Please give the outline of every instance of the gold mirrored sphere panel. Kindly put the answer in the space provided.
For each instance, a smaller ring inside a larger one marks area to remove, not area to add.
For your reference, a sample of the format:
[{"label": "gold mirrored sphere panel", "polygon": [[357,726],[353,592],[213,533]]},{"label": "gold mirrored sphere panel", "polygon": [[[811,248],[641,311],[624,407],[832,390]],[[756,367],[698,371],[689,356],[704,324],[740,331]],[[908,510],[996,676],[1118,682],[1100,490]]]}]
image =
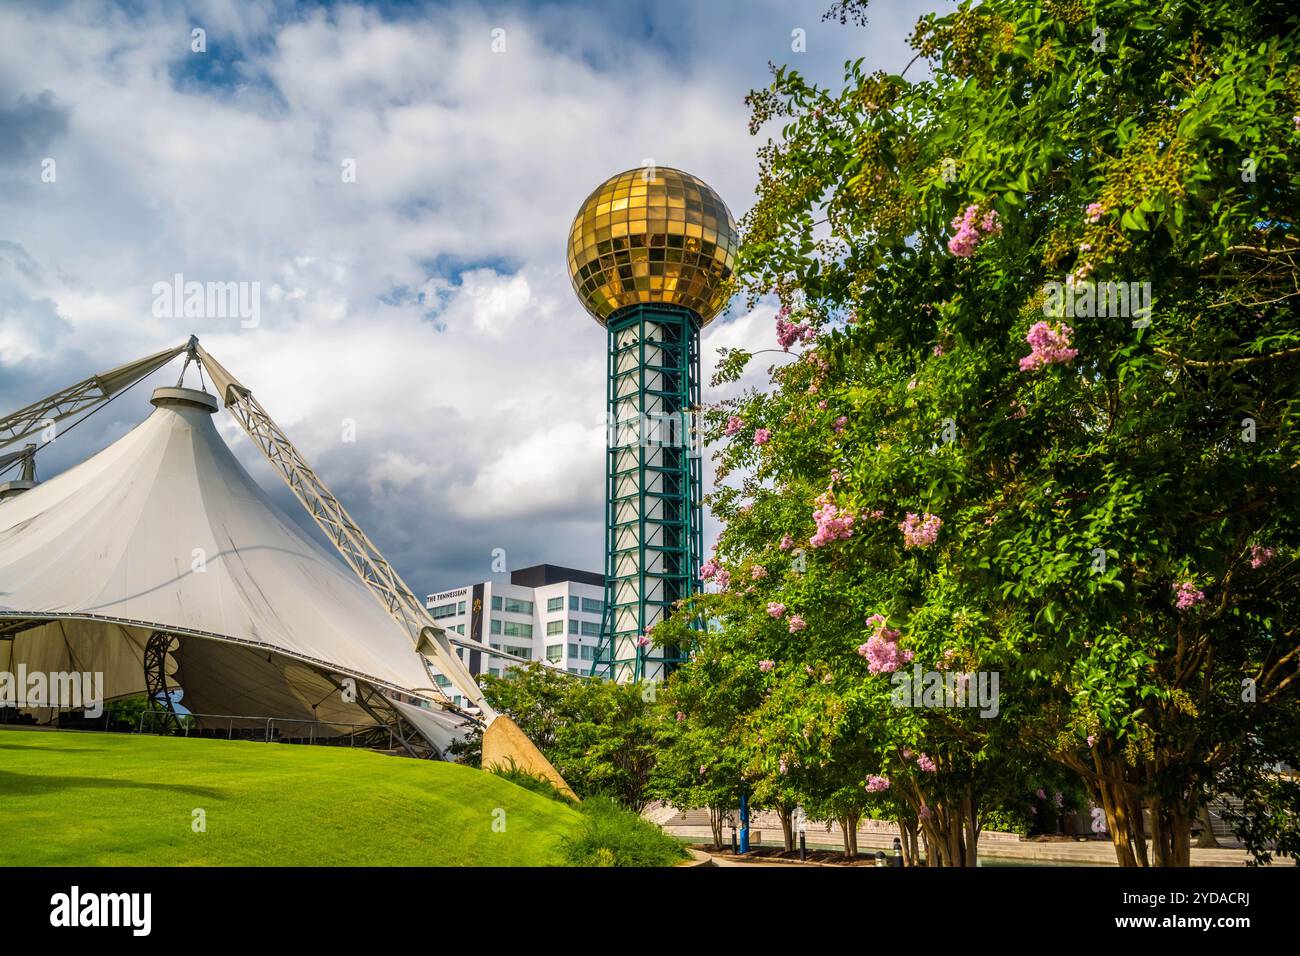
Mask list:
[{"label": "gold mirrored sphere panel", "polygon": [[601,324],[615,311],[628,305],[662,303],[688,308],[698,314],[703,325],[716,316],[726,304],[726,284],[734,269],[739,239],[731,214],[717,193],[700,179],[670,167],[642,167],[615,175],[595,189],[582,205],[573,222],[568,245],[568,267],[574,290],[589,313]]}]

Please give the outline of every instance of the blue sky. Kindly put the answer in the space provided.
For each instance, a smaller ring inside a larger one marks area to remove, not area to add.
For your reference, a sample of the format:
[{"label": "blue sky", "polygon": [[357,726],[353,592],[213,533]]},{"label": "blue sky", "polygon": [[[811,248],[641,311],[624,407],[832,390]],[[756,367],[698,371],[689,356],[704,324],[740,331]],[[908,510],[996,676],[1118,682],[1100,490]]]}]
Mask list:
[{"label": "blue sky", "polygon": [[[604,336],[573,298],[564,269],[565,233],[580,201],[605,177],[648,160],[689,170],[712,184],[739,218],[752,203],[759,138],[748,135],[744,95],[768,80],[768,61],[788,63],[822,82],[837,82],[848,58],[896,72],[911,58],[905,37],[928,4],[876,2],[867,28],[822,22],[829,1],[694,2],[284,4],[212,0],[185,4],[80,2],[0,6],[0,408],[16,408],[80,378],[198,334],[208,348],[252,388],[418,593],[487,578],[493,549],[504,548],[511,568],[546,561],[599,570],[602,558]],[[180,272],[188,280],[257,282],[261,319],[253,329],[232,318],[186,319],[152,315],[153,285]],[[148,412],[144,385],[43,453],[39,471],[47,477],[119,437]],[[771,347],[772,307],[736,305],[703,335],[706,373],[719,346]],[[218,424],[245,463],[292,515],[297,507],[232,421]],[[190,49],[194,28],[205,30],[206,52]],[[790,49],[795,29],[806,31],[806,53]],[[354,422],[356,442],[342,441],[343,422]],[[45,161],[54,160],[55,182],[41,181]],[[151,385],[175,381],[169,368]]]}]

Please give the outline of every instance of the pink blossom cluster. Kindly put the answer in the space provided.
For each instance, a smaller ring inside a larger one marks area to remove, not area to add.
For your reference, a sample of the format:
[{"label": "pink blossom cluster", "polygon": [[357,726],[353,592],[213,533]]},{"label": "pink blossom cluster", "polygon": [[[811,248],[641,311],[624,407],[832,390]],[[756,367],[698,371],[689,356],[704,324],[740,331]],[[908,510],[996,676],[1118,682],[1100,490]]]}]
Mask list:
[{"label": "pink blossom cluster", "polygon": [[835,421],[833,425],[834,432],[838,434],[844,431],[848,421],[847,416],[840,416]]},{"label": "pink blossom cluster", "polygon": [[871,775],[867,778],[865,787],[868,792],[881,792],[890,789],[890,782],[888,778],[880,775]]},{"label": "pink blossom cluster", "polygon": [[794,539],[788,534],[782,536],[779,546],[782,551],[789,550],[794,546]]},{"label": "pink blossom cluster", "polygon": [[912,660],[914,652],[910,650],[899,648],[897,642],[900,636],[899,630],[888,628],[884,615],[874,614],[867,621],[868,626],[876,629],[870,638],[856,650],[867,660],[870,674],[891,673]]},{"label": "pink blossom cluster", "polygon": [[1106,211],[1104,204],[1094,202],[1088,205],[1085,212],[1086,218],[1089,223],[1098,223]]},{"label": "pink blossom cluster", "polygon": [[768,571],[761,565],[754,565],[751,569],[750,575],[752,580],[760,580],[768,577]]},{"label": "pink blossom cluster", "polygon": [[922,753],[917,756],[916,762],[918,767],[921,771],[929,773],[936,772],[937,767],[933,760],[926,753]]},{"label": "pink blossom cluster", "polygon": [[789,351],[790,347],[799,342],[807,341],[817,335],[809,323],[794,323],[789,320],[790,309],[784,305],[778,312],[776,318],[776,330],[777,342],[785,351]]},{"label": "pink blossom cluster", "polygon": [[816,532],[808,541],[813,548],[819,548],[834,541],[851,537],[854,517],[850,512],[841,509],[833,503],[831,492],[828,491],[816,499],[817,508],[813,511],[813,518],[816,524]]},{"label": "pink blossom cluster", "polygon": [[1257,545],[1252,545],[1250,550],[1251,554],[1251,568],[1257,568],[1261,567],[1272,561],[1276,556],[1276,549]]},{"label": "pink blossom cluster", "polygon": [[765,428],[760,428],[755,431],[753,439],[753,445],[758,446],[762,446],[768,444],[771,439],[771,431]]},{"label": "pink blossom cluster", "polygon": [[779,759],[778,768],[780,774],[784,775],[788,774],[788,765],[786,759],[783,757]]},{"label": "pink blossom cluster", "polygon": [[729,586],[731,578],[731,573],[725,569],[721,569],[717,571],[714,579],[719,586],[720,589],[725,591]]},{"label": "pink blossom cluster", "polygon": [[743,419],[739,416],[731,415],[728,419],[725,431],[726,436],[732,436],[736,434],[742,429],[744,424]]},{"label": "pink blossom cluster", "polygon": [[711,558],[702,565],[699,575],[701,580],[709,580],[714,578],[721,568],[716,559]]},{"label": "pink blossom cluster", "polygon": [[908,512],[904,520],[898,527],[903,534],[905,549],[930,547],[935,541],[943,522],[940,518],[927,512],[923,516],[919,516],[915,513]]},{"label": "pink blossom cluster", "polygon": [[772,671],[774,667],[774,661],[769,659],[764,659],[759,662],[759,668],[762,673],[768,673]]},{"label": "pink blossom cluster", "polygon": [[636,645],[641,648],[648,647],[651,643],[651,638],[646,634],[639,636],[636,642]]},{"label": "pink blossom cluster", "polygon": [[989,209],[981,218],[978,206],[973,204],[967,207],[963,214],[953,219],[951,225],[956,232],[948,242],[948,249],[953,255],[963,258],[972,256],[983,239],[1000,233],[1002,229],[997,212]]},{"label": "pink blossom cluster", "polygon": [[1049,364],[1069,362],[1077,356],[1078,350],[1071,347],[1072,328],[1063,324],[1056,328],[1043,320],[1030,327],[1025,339],[1031,347],[1031,353],[1021,358],[1019,362],[1020,371],[1030,371]]},{"label": "pink blossom cluster", "polygon": [[685,712],[677,711],[675,716],[677,722],[684,722],[686,718]]},{"label": "pink blossom cluster", "polygon": [[803,630],[807,627],[806,621],[799,614],[794,614],[790,617],[788,629],[790,633],[796,633]]},{"label": "pink blossom cluster", "polygon": [[779,620],[785,613],[786,607],[783,603],[777,602],[768,602],[766,610],[770,617]]},{"label": "pink blossom cluster", "polygon": [[1176,607],[1180,610],[1187,610],[1205,602],[1205,593],[1196,588],[1192,581],[1183,581],[1177,585],[1177,594]]}]

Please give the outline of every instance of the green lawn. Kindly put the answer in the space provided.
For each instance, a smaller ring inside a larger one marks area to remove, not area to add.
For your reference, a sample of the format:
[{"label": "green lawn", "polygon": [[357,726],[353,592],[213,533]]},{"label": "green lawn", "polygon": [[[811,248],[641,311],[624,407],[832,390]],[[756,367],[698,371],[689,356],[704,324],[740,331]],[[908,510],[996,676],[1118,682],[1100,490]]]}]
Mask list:
[{"label": "green lawn", "polygon": [[[461,766],[338,748],[72,732],[0,730],[0,865],[435,865],[440,866],[561,865],[561,840],[578,834],[583,818],[577,811],[494,776]],[[194,810],[205,811],[206,833],[193,832]]]}]

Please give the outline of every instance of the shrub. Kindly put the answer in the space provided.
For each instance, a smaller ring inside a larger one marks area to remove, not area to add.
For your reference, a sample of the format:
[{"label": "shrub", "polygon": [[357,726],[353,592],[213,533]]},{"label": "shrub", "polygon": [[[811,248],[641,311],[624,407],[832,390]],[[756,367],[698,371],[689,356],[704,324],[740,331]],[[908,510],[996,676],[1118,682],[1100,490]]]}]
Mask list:
[{"label": "shrub", "polygon": [[594,796],[577,805],[584,817],[582,828],[577,835],[564,841],[561,847],[566,860],[572,866],[654,867],[674,865],[687,857],[685,848],[655,825],[619,805],[615,800],[604,796]]}]

